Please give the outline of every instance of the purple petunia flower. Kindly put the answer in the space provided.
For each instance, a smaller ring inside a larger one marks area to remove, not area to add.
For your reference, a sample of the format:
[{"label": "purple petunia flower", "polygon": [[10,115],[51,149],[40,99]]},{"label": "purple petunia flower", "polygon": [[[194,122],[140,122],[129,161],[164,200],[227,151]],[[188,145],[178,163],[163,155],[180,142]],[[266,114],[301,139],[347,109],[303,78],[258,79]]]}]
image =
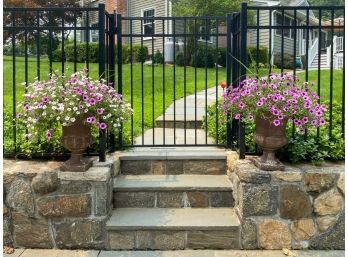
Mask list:
[{"label": "purple petunia flower", "polygon": [[95,123],[96,122],[96,118],[92,116],[90,117],[89,117],[85,120],[89,123]]},{"label": "purple petunia flower", "polygon": [[48,129],[50,130],[47,130],[46,134],[46,138],[47,140],[51,140],[52,136],[53,129],[52,131],[52,129]]},{"label": "purple petunia flower", "polygon": [[246,105],[242,102],[240,102],[239,106],[242,110],[245,106]]},{"label": "purple petunia flower", "polygon": [[43,104],[44,103],[48,103],[49,99],[47,96],[44,96],[42,99]]},{"label": "purple petunia flower", "polygon": [[90,100],[89,98],[87,102],[89,103],[87,104],[94,105],[96,104],[96,100],[94,98],[90,98]]},{"label": "purple petunia flower", "polygon": [[325,125],[326,123],[326,121],[322,118],[320,118],[319,123],[321,125]]},{"label": "purple petunia flower", "polygon": [[240,114],[236,114],[234,118],[238,120],[242,117],[241,116]]},{"label": "purple petunia flower", "polygon": [[311,123],[311,125],[316,126],[318,125],[318,121],[316,120],[312,120]]},{"label": "purple petunia flower", "polygon": [[25,104],[24,106],[24,110],[27,111],[28,111],[30,107],[29,104]]},{"label": "purple petunia flower", "polygon": [[99,108],[96,110],[97,114],[102,115],[104,113],[104,109],[103,108]]},{"label": "purple petunia flower", "polygon": [[91,84],[88,84],[88,88],[90,91],[94,90],[95,87]]},{"label": "purple petunia flower", "polygon": [[103,122],[102,121],[99,125],[99,128],[103,130],[107,128],[107,125]]},{"label": "purple petunia flower", "polygon": [[265,103],[262,101],[258,101],[257,104],[258,107],[260,107]]},{"label": "purple petunia flower", "polygon": [[305,118],[304,116],[302,120],[303,124],[304,124],[308,123],[309,119],[306,115]]},{"label": "purple petunia flower", "polygon": [[273,121],[273,123],[275,126],[279,126],[281,122],[277,119]]}]

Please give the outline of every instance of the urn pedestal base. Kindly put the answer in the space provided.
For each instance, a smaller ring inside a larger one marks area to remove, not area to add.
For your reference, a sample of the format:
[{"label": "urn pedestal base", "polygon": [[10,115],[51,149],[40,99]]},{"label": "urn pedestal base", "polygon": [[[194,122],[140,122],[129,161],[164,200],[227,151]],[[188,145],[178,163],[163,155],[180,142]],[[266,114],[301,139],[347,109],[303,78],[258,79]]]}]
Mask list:
[{"label": "urn pedestal base", "polygon": [[269,171],[284,171],[285,169],[285,165],[280,162],[279,160],[264,162],[261,157],[255,157],[251,159],[254,165],[258,168],[262,170]]}]

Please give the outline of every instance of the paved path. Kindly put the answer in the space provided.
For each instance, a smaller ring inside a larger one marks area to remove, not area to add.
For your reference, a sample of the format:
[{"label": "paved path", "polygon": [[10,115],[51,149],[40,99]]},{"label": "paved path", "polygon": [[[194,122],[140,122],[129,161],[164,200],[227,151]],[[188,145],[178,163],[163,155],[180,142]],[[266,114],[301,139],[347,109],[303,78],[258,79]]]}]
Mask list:
[{"label": "paved path", "polygon": [[[173,103],[166,109],[165,113],[156,119],[156,128],[152,129],[146,130],[144,134],[144,139],[140,136],[136,138],[135,145],[164,145],[181,144],[214,144],[214,140],[206,136],[205,130],[201,129],[203,119],[206,113],[206,106],[216,103],[216,87],[212,87],[207,90],[203,90],[194,95],[190,95],[186,97],[186,104],[185,102],[185,97],[175,101],[175,108]],[[218,98],[220,98],[223,92],[223,90],[218,85]],[[175,123],[175,133],[174,130],[174,121]],[[186,123],[186,132],[184,127]],[[175,117],[174,114],[174,108],[175,110]],[[184,114],[186,109],[186,115]]]},{"label": "paved path", "polygon": [[179,251],[93,251],[71,250],[60,250],[30,249],[24,250],[22,249],[16,249],[13,254],[4,254],[5,257],[292,257],[344,257],[344,251],[338,251],[334,250],[328,251],[292,251],[286,256],[283,251],[269,251],[255,250],[257,251],[249,250],[187,250]]}]

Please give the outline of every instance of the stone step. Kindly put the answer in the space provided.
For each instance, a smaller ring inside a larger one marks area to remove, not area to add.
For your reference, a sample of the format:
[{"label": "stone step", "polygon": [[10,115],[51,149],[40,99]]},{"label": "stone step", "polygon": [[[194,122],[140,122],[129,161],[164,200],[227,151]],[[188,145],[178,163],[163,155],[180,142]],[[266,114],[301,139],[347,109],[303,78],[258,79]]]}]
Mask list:
[{"label": "stone step", "polygon": [[201,151],[160,151],[150,151],[146,152],[136,151],[122,154],[120,157],[121,164],[120,168],[122,175],[177,175],[181,174],[210,175],[226,175],[226,152],[221,150]]},{"label": "stone step", "polygon": [[121,208],[113,211],[112,215],[106,225],[108,242],[107,249],[112,250],[143,249],[162,250],[197,249],[240,249],[239,234],[240,236],[240,222],[233,208],[205,209],[193,209],[189,208],[181,209],[161,209],[151,208],[147,209],[127,208]]},{"label": "stone step", "polygon": [[114,206],[118,208],[177,208],[190,207],[197,208],[220,207],[234,207],[234,201],[232,191],[232,184],[227,176],[215,175],[141,175],[137,176],[128,175],[115,178],[114,183]]},{"label": "stone step", "polygon": [[166,145],[167,146],[175,146],[196,145],[212,145],[216,144],[214,139],[206,135],[206,131],[197,126],[197,130],[193,129],[174,128],[169,128],[151,128],[145,131],[143,135],[138,136],[135,140],[135,146],[149,145],[160,146]]}]

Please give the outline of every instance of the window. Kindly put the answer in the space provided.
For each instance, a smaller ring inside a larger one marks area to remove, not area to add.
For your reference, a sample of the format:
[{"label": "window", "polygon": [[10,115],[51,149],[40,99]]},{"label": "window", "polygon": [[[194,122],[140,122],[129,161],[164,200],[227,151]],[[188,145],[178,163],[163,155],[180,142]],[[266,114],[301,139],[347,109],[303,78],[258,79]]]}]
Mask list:
[{"label": "window", "polygon": [[[155,21],[152,19],[144,19],[143,22],[143,32],[144,36],[153,36],[151,35],[155,33]],[[155,9],[152,8],[152,9],[143,10],[142,12],[142,16],[146,18],[147,17],[155,17]]]},{"label": "window", "polygon": [[[290,26],[294,25],[293,22],[294,20],[291,18],[285,15],[284,16],[284,23],[282,20],[282,14],[276,13],[275,16],[275,25],[278,26]],[[293,38],[294,38],[294,29],[283,29],[283,33],[284,37]],[[281,36],[282,34],[282,29],[276,29],[276,34]]]}]

